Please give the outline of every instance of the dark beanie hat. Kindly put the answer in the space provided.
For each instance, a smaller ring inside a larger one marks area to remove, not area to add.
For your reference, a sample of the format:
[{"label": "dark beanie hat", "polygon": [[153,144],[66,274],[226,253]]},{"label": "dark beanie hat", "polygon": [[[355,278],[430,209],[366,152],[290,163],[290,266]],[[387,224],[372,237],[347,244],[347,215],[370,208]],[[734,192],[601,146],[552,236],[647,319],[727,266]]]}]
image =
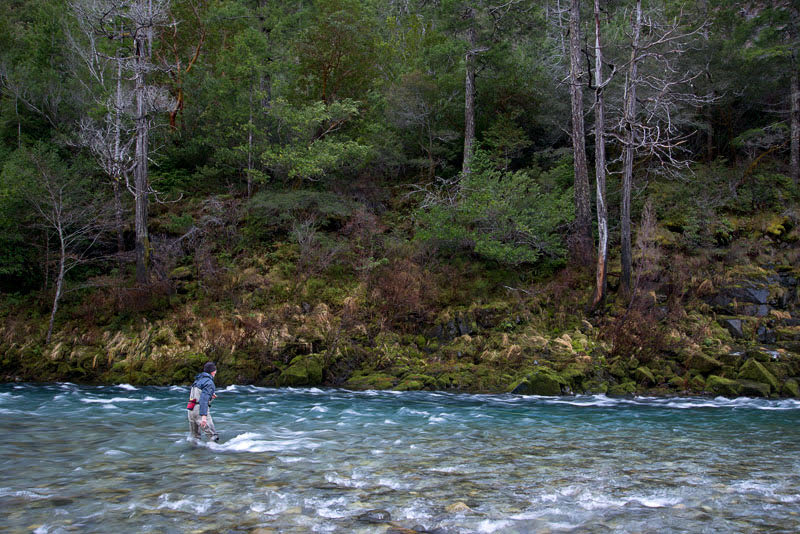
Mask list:
[{"label": "dark beanie hat", "polygon": [[205,373],[209,373],[209,374],[217,370],[216,366],[213,362],[209,361],[204,365],[203,370]]}]

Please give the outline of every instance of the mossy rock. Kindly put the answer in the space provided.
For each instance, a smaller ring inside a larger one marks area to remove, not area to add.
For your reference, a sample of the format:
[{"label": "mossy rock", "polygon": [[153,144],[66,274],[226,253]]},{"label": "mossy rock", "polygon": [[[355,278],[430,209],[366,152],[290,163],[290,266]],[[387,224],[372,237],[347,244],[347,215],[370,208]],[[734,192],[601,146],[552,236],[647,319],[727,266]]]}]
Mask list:
[{"label": "mossy rock", "polygon": [[689,382],[689,386],[692,391],[699,392],[704,391],[706,387],[706,382],[702,376],[696,375],[691,378]]},{"label": "mossy rock", "polygon": [[798,385],[798,381],[794,379],[789,379],[784,382],[781,390],[781,394],[789,397],[800,398],[800,385]]},{"label": "mossy rock", "polygon": [[749,359],[743,364],[737,377],[741,380],[748,380],[765,384],[773,391],[779,391],[779,384],[774,374],[770,372],[764,364],[752,358]]},{"label": "mossy rock", "polygon": [[609,396],[618,397],[633,395],[636,391],[636,383],[629,380],[622,383],[613,385],[609,387],[607,393]]},{"label": "mossy rock", "polygon": [[434,378],[428,375],[416,373],[410,373],[403,376],[402,381],[405,382],[412,381],[421,383],[425,387],[435,387],[437,380]]},{"label": "mossy rock", "polygon": [[550,396],[562,395],[562,388],[568,385],[562,376],[551,369],[547,368],[540,368],[535,371],[517,383],[512,385],[511,392],[516,394]]},{"label": "mossy rock", "polygon": [[425,387],[424,383],[420,381],[416,380],[405,380],[393,388],[394,390],[399,391],[416,391],[424,389]]},{"label": "mossy rock", "polygon": [[686,387],[686,381],[683,377],[675,376],[668,380],[668,385],[672,388],[679,390],[684,390]]},{"label": "mossy rock", "polygon": [[281,373],[278,379],[279,386],[309,386],[318,385],[322,382],[323,372],[323,362],[322,355],[316,354],[295,356],[288,368]]},{"label": "mossy rock", "polygon": [[764,383],[748,380],[739,380],[740,390],[740,395],[750,397],[762,397],[767,398],[770,394],[770,386]]},{"label": "mossy rock", "polygon": [[764,363],[768,363],[771,359],[769,354],[761,350],[752,348],[746,350],[745,355],[746,358],[751,358],[759,362]]},{"label": "mossy rock", "polygon": [[728,397],[737,397],[740,395],[741,385],[739,381],[714,375],[711,375],[706,382],[706,389],[710,392],[717,395]]},{"label": "mossy rock", "polygon": [[652,371],[648,367],[642,366],[634,370],[634,375],[639,382],[646,385],[656,385],[657,381]]},{"label": "mossy rock", "polygon": [[607,383],[598,379],[593,379],[583,383],[583,392],[591,394],[606,394],[609,388]]},{"label": "mossy rock", "polygon": [[359,374],[357,373],[346,382],[345,387],[357,390],[384,390],[393,388],[396,382],[396,378],[383,373],[379,373]]},{"label": "mossy rock", "polygon": [[696,370],[702,374],[707,375],[716,371],[717,371],[723,367],[723,363],[717,359],[700,352],[694,352],[687,359],[687,366],[694,370]]}]

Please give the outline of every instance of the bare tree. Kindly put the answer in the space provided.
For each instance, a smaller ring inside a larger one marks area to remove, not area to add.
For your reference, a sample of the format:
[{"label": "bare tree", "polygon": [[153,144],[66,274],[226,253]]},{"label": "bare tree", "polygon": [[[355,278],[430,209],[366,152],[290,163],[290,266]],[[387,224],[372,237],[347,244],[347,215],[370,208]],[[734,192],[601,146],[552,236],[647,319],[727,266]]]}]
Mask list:
[{"label": "bare tree", "polygon": [[29,158],[35,172],[27,197],[38,216],[43,230],[55,239],[48,239],[48,243],[55,242],[58,248],[58,264],[55,279],[55,291],[45,343],[50,343],[56,314],[64,291],[65,277],[71,269],[88,261],[95,245],[107,229],[105,205],[83,190],[83,184],[79,183],[75,177],[56,168],[43,153],[32,153]]},{"label": "bare tree", "polygon": [[595,50],[594,112],[595,116],[595,163],[596,185],[596,201],[598,232],[596,272],[596,286],[593,301],[594,308],[605,298],[607,284],[608,222],[606,198],[606,144],[605,105],[604,90],[613,78],[615,72],[613,68],[608,79],[604,79],[603,70],[604,56],[601,42],[600,5],[600,0],[594,0]]},{"label": "bare tree", "polygon": [[[156,68],[152,61],[153,42],[156,30],[167,25],[169,0],[77,0],[70,4],[84,35],[85,43],[74,46],[88,67],[94,87],[89,88],[93,94],[105,94],[106,124],[100,127],[84,120],[82,131],[84,141],[98,158],[113,184],[124,182],[134,196],[135,210],[134,224],[135,228],[136,278],[140,284],[149,279],[150,247],[147,224],[148,214],[148,198],[151,191],[148,173],[149,139],[152,122],[151,112],[171,108],[170,101],[163,91],[147,83]],[[96,43],[99,36],[113,42],[111,51],[105,51]],[[125,116],[133,123],[130,131],[125,128],[122,121]],[[121,202],[117,206],[118,222],[121,218]],[[133,175],[133,184],[127,178],[131,171]],[[121,235],[118,229],[118,247],[121,243]]]},{"label": "bare tree", "polygon": [[686,49],[700,33],[705,24],[701,23],[693,29],[686,29],[682,12],[670,19],[656,10],[644,13],[641,0],[637,0],[631,13],[630,53],[624,83],[623,108],[615,128],[607,133],[622,146],[622,183],[620,216],[621,236],[621,284],[623,291],[630,293],[632,261],[631,240],[631,199],[633,187],[635,157],[647,157],[653,170],[657,172],[669,172],[688,165],[688,158],[683,157],[686,153],[682,148],[687,136],[681,128],[686,125],[679,118],[680,109],[699,106],[713,100],[709,97],[695,94],[692,84],[699,74],[679,67],[678,60]]}]

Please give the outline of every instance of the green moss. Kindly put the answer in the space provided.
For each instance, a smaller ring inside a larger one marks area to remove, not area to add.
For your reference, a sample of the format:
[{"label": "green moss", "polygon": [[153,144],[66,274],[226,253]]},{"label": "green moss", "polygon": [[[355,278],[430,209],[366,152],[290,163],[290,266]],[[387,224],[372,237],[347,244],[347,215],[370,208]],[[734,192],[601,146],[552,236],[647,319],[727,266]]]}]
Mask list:
[{"label": "green moss", "polygon": [[800,387],[797,380],[793,379],[789,379],[784,382],[781,392],[784,395],[792,397],[799,398],[800,396]]},{"label": "green moss", "polygon": [[561,395],[563,388],[568,385],[565,379],[551,369],[547,368],[539,368],[529,375],[517,383],[512,385],[511,391],[518,394],[531,395],[554,396]]},{"label": "green moss", "polygon": [[608,395],[617,397],[624,396],[633,395],[636,391],[636,386],[635,382],[629,380],[619,384],[615,384],[608,388]]},{"label": "green moss", "polygon": [[738,381],[714,375],[711,375],[706,382],[706,389],[713,394],[729,397],[736,397],[740,395],[741,385]]},{"label": "green moss", "polygon": [[769,397],[770,393],[770,386],[764,383],[748,380],[739,380],[740,392],[741,396],[760,397]]},{"label": "green moss", "polygon": [[634,375],[640,383],[647,385],[656,385],[657,381],[652,371],[647,367],[639,367],[635,370]]},{"label": "green moss", "polygon": [[288,368],[283,371],[279,377],[279,385],[284,386],[309,386],[318,385],[322,382],[323,372],[323,362],[322,355],[318,354],[296,356],[291,362]]},{"label": "green moss", "polygon": [[345,387],[357,390],[380,390],[391,389],[397,381],[395,377],[382,373],[368,373],[366,374],[356,373],[346,382]]},{"label": "green moss", "polygon": [[401,383],[394,387],[394,390],[401,391],[415,391],[424,389],[424,385],[421,381],[415,380],[403,380]]},{"label": "green moss", "polygon": [[747,360],[741,368],[737,378],[741,380],[747,380],[766,384],[770,389],[770,391],[778,391],[779,387],[778,381],[772,373],[766,368],[764,364],[752,358]]},{"label": "green moss", "polygon": [[705,375],[712,373],[723,367],[723,363],[718,360],[701,352],[696,352],[689,355],[687,359],[687,367],[697,371]]}]

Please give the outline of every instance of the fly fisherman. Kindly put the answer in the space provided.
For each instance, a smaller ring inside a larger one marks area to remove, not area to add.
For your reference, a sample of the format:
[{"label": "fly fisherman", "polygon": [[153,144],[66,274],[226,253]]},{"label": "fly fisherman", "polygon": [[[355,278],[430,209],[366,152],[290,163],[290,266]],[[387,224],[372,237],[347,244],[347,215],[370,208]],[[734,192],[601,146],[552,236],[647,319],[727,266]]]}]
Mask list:
[{"label": "fly fisherman", "polygon": [[195,380],[190,389],[190,399],[187,407],[191,433],[194,439],[201,439],[200,430],[201,428],[209,439],[215,442],[219,442],[219,437],[215,429],[213,421],[209,411],[212,400],[216,398],[215,391],[215,385],[213,379],[217,371],[215,364],[212,362],[208,362],[203,366],[203,371],[196,376]]}]

